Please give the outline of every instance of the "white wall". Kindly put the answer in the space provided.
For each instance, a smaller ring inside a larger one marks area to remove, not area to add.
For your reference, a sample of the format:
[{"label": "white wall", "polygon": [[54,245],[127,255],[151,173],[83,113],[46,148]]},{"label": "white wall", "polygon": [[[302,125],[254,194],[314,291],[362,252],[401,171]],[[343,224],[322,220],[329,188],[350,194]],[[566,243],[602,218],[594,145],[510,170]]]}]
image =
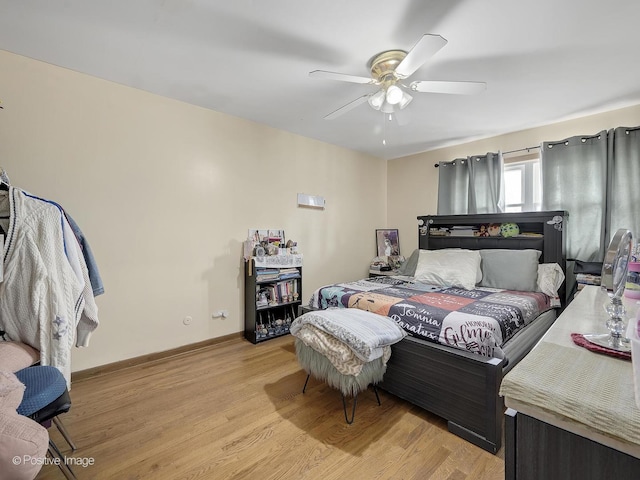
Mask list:
[{"label": "white wall", "polygon": [[[242,243],[250,228],[281,228],[297,242],[305,258],[303,274],[303,300],[322,284],[364,277],[375,251],[374,229],[386,227],[386,164],[382,160],[205,109],[178,102],[5,52],[0,50],[0,98],[5,108],[0,111],[0,165],[8,172],[13,184],[62,204],[82,228],[96,256],[107,293],[97,298],[101,323],[88,348],[74,350],[73,371],[80,370],[233,333],[243,330],[243,296]],[[328,202],[325,211],[297,208],[297,192],[324,196]],[[229,309],[229,319],[211,319],[212,311]],[[185,315],[194,318],[190,326],[182,325]]]},{"label": "white wall", "polygon": [[[249,228],[281,228],[299,244],[305,256],[303,299],[321,284],[364,277],[375,250],[374,233],[375,228],[400,228],[401,251],[407,255],[417,246],[416,216],[437,213],[437,162],[489,151],[517,149],[578,134],[588,134],[612,127],[640,125],[640,106],[623,109],[384,162],[372,157],[46,64],[0,50],[0,99],[6,109],[0,111],[0,163],[17,186],[61,203],[81,226],[97,258],[107,293],[97,298],[101,323],[88,348],[74,350],[74,371],[226,335],[243,330],[243,280],[241,244]],[[297,208],[295,194],[299,192],[325,196],[328,205],[324,211]],[[231,318],[211,320],[212,311],[228,308]],[[192,324],[184,327],[181,320],[188,315],[194,318]]]},{"label": "white wall", "polygon": [[437,214],[437,199],[438,169],[433,166],[441,161],[449,161],[462,157],[500,150],[504,152],[538,145],[544,141],[555,141],[576,135],[593,134],[606,129],[622,126],[640,126],[640,105],[594,115],[588,116],[559,123],[512,133],[459,145],[392,160],[388,161],[388,200],[387,207],[389,228],[398,228],[402,253],[407,257],[418,245],[417,216]]}]

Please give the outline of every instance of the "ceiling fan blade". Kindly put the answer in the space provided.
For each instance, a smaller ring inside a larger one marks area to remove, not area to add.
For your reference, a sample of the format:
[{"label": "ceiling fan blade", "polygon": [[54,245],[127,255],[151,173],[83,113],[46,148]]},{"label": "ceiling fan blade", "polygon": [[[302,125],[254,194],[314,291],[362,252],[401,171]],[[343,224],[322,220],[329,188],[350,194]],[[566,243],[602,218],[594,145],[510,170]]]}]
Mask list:
[{"label": "ceiling fan blade", "polygon": [[396,75],[401,79],[406,78],[413,74],[419,68],[432,56],[447,44],[447,40],[439,35],[425,34],[414,46],[407,54],[405,58],[399,63],[395,70]]},{"label": "ceiling fan blade", "polygon": [[362,84],[375,84],[378,82],[376,80],[370,77],[364,77],[332,72],[319,70],[309,72],[310,77],[327,79],[348,82]]},{"label": "ceiling fan blade", "polygon": [[350,102],[331,113],[325,116],[324,119],[331,120],[336,118],[358,106],[367,101],[370,94],[366,94]]},{"label": "ceiling fan blade", "polygon": [[456,94],[470,95],[480,93],[486,89],[486,83],[482,82],[452,81],[415,81],[410,84],[410,90],[423,93],[433,93]]}]

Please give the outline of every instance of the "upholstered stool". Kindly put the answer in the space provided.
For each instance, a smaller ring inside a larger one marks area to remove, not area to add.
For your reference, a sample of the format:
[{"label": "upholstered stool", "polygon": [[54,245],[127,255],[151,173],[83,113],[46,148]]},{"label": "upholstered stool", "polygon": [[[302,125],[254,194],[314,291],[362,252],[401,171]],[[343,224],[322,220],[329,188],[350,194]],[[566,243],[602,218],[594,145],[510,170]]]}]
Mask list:
[{"label": "upholstered stool", "polygon": [[[333,308],[325,310],[309,311],[294,320],[290,329],[291,334],[296,337],[295,344],[298,361],[308,374],[303,389],[304,394],[310,375],[341,391],[346,423],[351,424],[354,419],[358,393],[372,385],[379,405],[380,401],[375,385],[382,381],[391,352],[391,345],[401,340],[407,335],[394,321],[384,316],[370,312],[353,308]],[[346,396],[354,396],[351,418],[347,416]]]},{"label": "upholstered stool", "polygon": [[[296,337],[295,346],[298,361],[308,374],[303,389],[304,394],[310,375],[341,391],[346,423],[351,424],[354,419],[358,393],[365,390],[372,384],[379,406],[380,402],[376,385],[382,381],[391,352],[391,345],[401,340],[407,335],[394,321],[384,316],[370,312],[353,308],[332,308],[325,310],[308,311],[293,321],[290,330],[291,334]],[[353,396],[353,405],[350,419],[347,412],[346,396]]]},{"label": "upholstered stool", "polygon": [[[378,405],[382,405],[377,391],[376,384],[382,381],[386,369],[386,365],[382,357],[364,364],[361,373],[356,376],[339,372],[331,363],[328,358],[307,345],[299,339],[295,339],[295,344],[297,357],[300,364],[307,373],[302,392],[305,393],[308,382],[311,376],[326,383],[341,392],[345,421],[350,425],[354,421],[358,395],[362,391],[367,389],[370,384],[374,391]],[[353,396],[352,410],[350,419],[347,412],[347,396]]]}]

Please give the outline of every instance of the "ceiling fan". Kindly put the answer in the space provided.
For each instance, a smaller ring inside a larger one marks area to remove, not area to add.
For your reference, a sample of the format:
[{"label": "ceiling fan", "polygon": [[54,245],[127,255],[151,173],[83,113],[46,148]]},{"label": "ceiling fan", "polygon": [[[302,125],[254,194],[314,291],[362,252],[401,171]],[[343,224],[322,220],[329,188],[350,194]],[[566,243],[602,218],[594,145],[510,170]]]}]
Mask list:
[{"label": "ceiling fan", "polygon": [[369,62],[371,77],[365,77],[319,70],[311,71],[308,75],[315,78],[321,78],[362,84],[375,85],[381,87],[375,92],[363,95],[325,116],[324,119],[333,119],[366,102],[375,110],[391,114],[403,109],[410,103],[413,98],[407,91],[423,93],[474,94],[482,91],[487,87],[485,82],[414,80],[408,84],[404,82],[431,57],[447,44],[447,40],[440,35],[426,34],[407,52],[400,50],[390,50],[382,52],[373,57]]}]

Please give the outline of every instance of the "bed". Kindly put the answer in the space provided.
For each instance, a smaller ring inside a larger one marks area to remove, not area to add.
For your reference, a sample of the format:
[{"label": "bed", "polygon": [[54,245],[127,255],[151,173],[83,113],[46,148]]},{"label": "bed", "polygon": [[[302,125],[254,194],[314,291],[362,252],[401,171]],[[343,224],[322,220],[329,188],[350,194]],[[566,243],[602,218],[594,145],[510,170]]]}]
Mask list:
[{"label": "bed", "polygon": [[[314,292],[308,309],[337,308],[359,308],[390,316],[410,334],[395,345],[380,388],[446,419],[451,432],[492,453],[496,453],[501,446],[504,405],[498,393],[502,377],[529,352],[555,320],[558,310],[566,304],[564,284],[558,288],[558,306],[553,308],[549,296],[533,291],[539,289],[534,277],[534,287],[522,292],[491,283],[503,273],[489,270],[493,258],[512,265],[513,259],[527,255],[527,265],[513,271],[552,266],[565,272],[564,224],[567,218],[566,211],[418,217],[419,249],[412,255],[422,259],[433,257],[445,265],[450,261],[448,255],[458,249],[469,251],[469,258],[475,259],[482,253],[482,265],[488,269],[478,291],[461,288],[477,280],[461,274],[461,285],[428,287],[430,276],[422,260],[412,275],[384,277],[327,286]],[[475,330],[467,338],[450,332],[460,332],[460,325],[480,325],[473,317],[483,321],[488,318],[487,310],[498,311],[498,323]],[[430,309],[421,321],[411,324],[399,314],[417,306],[415,302]],[[489,225],[515,224],[519,228],[504,233],[512,236],[485,236]],[[448,320],[429,323],[434,309],[443,311]],[[537,252],[535,266],[531,265],[529,252]],[[466,270],[454,263],[453,274]],[[483,236],[468,235],[470,230],[482,231]],[[428,300],[423,295],[436,294],[437,301]],[[457,235],[464,229],[450,229],[454,227],[467,227],[464,235]],[[389,301],[383,297],[396,297]],[[521,288],[518,279],[515,286]]]}]

